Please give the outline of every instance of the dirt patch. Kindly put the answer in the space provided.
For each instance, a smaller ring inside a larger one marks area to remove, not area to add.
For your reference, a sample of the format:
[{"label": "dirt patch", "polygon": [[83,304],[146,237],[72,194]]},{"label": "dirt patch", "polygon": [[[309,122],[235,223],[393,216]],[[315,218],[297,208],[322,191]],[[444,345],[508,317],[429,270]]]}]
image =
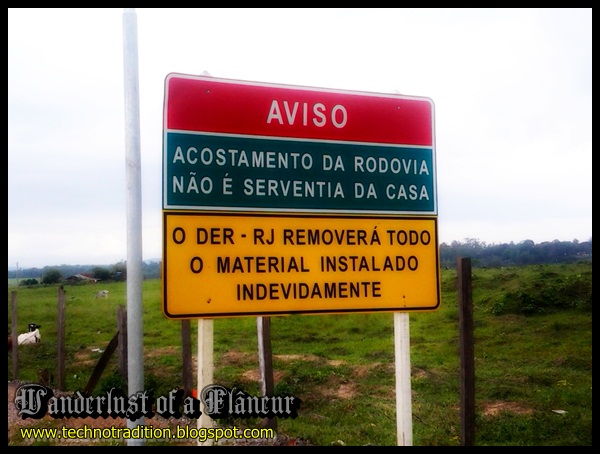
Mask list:
[{"label": "dirt patch", "polygon": [[[242,376],[243,379],[250,382],[259,382],[260,380],[260,371],[257,369],[253,370],[248,370],[243,373]],[[277,382],[281,380],[284,375],[284,372],[280,371],[274,371],[273,374],[273,378],[275,382]]]},{"label": "dirt patch", "polygon": [[495,416],[503,412],[509,412],[519,414],[524,414],[526,415],[534,413],[531,408],[527,408],[520,404],[514,402],[498,401],[490,402],[483,404],[482,414],[486,416]]},{"label": "dirt patch", "polygon": [[326,397],[331,397],[343,399],[349,399],[355,396],[357,392],[356,385],[347,383],[343,383],[345,384],[340,384],[337,388],[327,387],[322,391],[322,395]]},{"label": "dirt patch", "polygon": [[249,353],[244,353],[237,350],[231,350],[226,352],[220,357],[219,362],[224,365],[236,365],[250,361],[256,356]]}]

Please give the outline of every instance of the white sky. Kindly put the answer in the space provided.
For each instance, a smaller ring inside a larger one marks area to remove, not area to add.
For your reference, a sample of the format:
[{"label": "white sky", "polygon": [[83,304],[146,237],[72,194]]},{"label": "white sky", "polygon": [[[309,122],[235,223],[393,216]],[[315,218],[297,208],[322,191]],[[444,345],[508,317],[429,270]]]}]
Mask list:
[{"label": "white sky", "polygon": [[[158,259],[162,253],[162,126],[165,76],[172,72],[200,75],[205,71],[214,77],[310,87],[402,94],[432,98],[435,108],[439,241],[448,243],[472,238],[488,244],[530,241],[588,241],[592,235],[592,9],[140,9],[136,9],[138,32],[142,192],[143,258]],[[111,264],[127,259],[123,39],[123,9],[8,9],[8,266],[25,268],[64,264]]]}]

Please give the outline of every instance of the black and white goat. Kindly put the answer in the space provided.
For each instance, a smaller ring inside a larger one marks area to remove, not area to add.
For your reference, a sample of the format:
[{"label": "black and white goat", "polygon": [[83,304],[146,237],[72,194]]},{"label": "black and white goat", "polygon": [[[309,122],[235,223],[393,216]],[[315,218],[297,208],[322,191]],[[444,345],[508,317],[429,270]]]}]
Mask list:
[{"label": "black and white goat", "polygon": [[[28,332],[20,334],[17,339],[18,341],[18,345],[23,345],[39,343],[41,340],[41,335],[39,330],[41,327],[41,325],[34,323],[29,323],[28,328]],[[12,337],[8,335],[8,349],[11,350],[12,348]]]}]

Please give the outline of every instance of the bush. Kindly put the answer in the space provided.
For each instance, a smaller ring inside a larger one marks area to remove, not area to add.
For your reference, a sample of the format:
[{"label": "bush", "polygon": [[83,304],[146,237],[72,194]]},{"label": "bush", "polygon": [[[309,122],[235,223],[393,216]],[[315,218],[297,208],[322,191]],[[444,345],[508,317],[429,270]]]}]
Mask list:
[{"label": "bush", "polygon": [[54,268],[47,270],[43,277],[42,282],[44,284],[54,284],[59,283],[62,279],[62,274],[58,269]]},{"label": "bush", "polygon": [[27,278],[29,279],[25,279],[19,282],[19,286],[29,286],[38,285],[39,283],[39,281],[37,279],[33,278]]},{"label": "bush", "polygon": [[538,313],[543,313],[550,310],[558,310],[577,309],[591,311],[592,305],[592,290],[591,275],[578,274],[573,276],[559,277],[554,276],[550,279],[530,283],[522,290],[505,293],[491,308],[493,314],[498,315],[509,313],[527,315],[532,315]]}]

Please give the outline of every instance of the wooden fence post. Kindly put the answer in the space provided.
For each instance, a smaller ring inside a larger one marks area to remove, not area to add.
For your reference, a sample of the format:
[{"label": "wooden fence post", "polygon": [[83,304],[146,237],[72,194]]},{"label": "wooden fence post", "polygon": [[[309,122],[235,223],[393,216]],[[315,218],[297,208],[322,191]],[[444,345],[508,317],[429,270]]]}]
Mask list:
[{"label": "wooden fence post", "polygon": [[475,424],[475,389],[474,385],[475,379],[474,354],[473,313],[471,279],[471,258],[458,258],[457,260],[459,324],[460,377],[461,381],[461,445],[466,446],[474,446]]},{"label": "wooden fence post", "polygon": [[66,293],[62,285],[58,290],[58,304],[57,327],[57,389],[63,391],[65,390],[65,317],[65,305]]},{"label": "wooden fence post", "polygon": [[[270,329],[270,317],[257,317],[258,352],[259,359],[261,396],[273,397],[274,393],[274,382],[272,362],[272,351]],[[277,430],[277,422],[275,418],[263,418],[263,427]]]},{"label": "wooden fence post", "polygon": [[19,376],[19,362],[18,345],[17,304],[17,292],[13,290],[11,293],[11,333],[12,355],[12,364],[13,380],[18,380]]},{"label": "wooden fence post", "polygon": [[128,366],[127,343],[127,314],[123,305],[119,305],[117,312],[118,348],[118,367],[121,375],[127,383],[128,379]]},{"label": "wooden fence post", "polygon": [[182,351],[182,376],[184,392],[184,396],[191,396],[192,392],[193,384],[192,356],[190,328],[190,319],[182,320],[181,325]]}]

